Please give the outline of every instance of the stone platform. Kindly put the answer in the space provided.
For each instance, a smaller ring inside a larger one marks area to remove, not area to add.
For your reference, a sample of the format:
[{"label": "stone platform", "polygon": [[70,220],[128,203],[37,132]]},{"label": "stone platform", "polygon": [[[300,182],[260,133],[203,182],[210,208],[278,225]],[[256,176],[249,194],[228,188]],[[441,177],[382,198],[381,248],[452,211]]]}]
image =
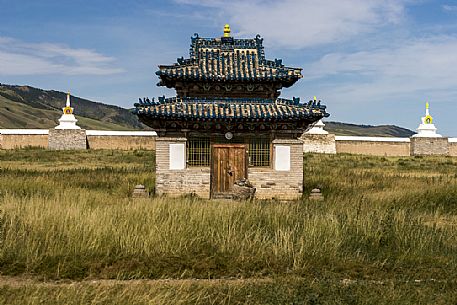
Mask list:
[{"label": "stone platform", "polygon": [[50,129],[48,137],[48,149],[53,150],[83,150],[87,149],[86,130],[84,129]]},{"label": "stone platform", "polygon": [[445,156],[449,155],[449,143],[448,138],[444,137],[411,137],[411,141],[410,148],[411,150],[410,155],[413,156],[440,155],[444,155]]}]

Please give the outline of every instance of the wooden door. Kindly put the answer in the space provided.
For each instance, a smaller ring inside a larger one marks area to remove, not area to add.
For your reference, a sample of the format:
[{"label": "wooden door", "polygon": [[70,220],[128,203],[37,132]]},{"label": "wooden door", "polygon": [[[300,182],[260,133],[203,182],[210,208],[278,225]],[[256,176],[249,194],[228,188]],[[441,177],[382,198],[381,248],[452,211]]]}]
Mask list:
[{"label": "wooden door", "polygon": [[213,144],[212,147],[211,183],[211,197],[216,198],[214,197],[224,196],[224,194],[230,194],[234,185],[235,181],[239,180],[243,178],[247,178],[246,145],[242,144]]}]

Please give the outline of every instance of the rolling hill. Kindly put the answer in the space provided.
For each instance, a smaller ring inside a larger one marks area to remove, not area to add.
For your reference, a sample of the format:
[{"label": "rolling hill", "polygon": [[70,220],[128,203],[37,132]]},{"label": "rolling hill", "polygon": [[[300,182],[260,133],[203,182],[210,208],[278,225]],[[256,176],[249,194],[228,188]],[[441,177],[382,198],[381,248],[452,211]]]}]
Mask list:
[{"label": "rolling hill", "polygon": [[[48,91],[27,86],[13,86],[12,85],[0,85],[0,128],[51,128],[57,125],[66,99],[66,93],[57,91]],[[76,105],[75,110],[75,114],[79,120],[78,125],[87,129],[118,130],[145,129],[146,128],[129,110],[117,106],[94,102],[81,98],[72,96],[72,105]]]},{"label": "rolling hill", "polygon": [[344,123],[329,121],[331,122],[325,122],[326,125],[325,128],[328,132],[338,135],[357,136],[361,136],[400,137],[410,137],[416,133],[411,130],[393,125],[380,125],[376,126],[368,125],[360,125]]},{"label": "rolling hill", "polygon": [[[47,129],[56,126],[66,99],[66,93],[52,90],[44,90],[28,86],[20,86],[0,84],[0,128],[42,128]],[[148,129],[148,127],[139,122],[136,116],[132,114],[129,110],[117,106],[96,102],[81,98],[72,96],[72,104],[76,105],[75,110],[75,114],[78,120],[78,125],[86,129],[113,130],[129,130]],[[415,133],[411,130],[391,125],[384,125],[376,126],[351,124],[336,122],[326,122],[326,130],[337,135],[372,136],[408,137]]]}]

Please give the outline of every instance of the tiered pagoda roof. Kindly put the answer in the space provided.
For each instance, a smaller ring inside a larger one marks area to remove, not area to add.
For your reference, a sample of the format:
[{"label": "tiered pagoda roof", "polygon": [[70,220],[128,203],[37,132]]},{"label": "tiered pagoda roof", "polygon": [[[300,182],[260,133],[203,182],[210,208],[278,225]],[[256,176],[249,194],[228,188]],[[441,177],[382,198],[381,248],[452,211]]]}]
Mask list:
[{"label": "tiered pagoda roof", "polygon": [[281,59],[269,60],[265,59],[264,50],[262,43],[263,39],[258,36],[254,39],[212,38],[201,38],[197,36],[193,37],[190,52],[190,59],[178,58],[176,63],[172,65],[161,65],[156,73],[161,79],[159,85],[163,86],[174,87],[175,82],[179,80],[194,81],[231,82],[282,82],[284,87],[290,86],[302,77],[300,68],[293,68],[284,66]]},{"label": "tiered pagoda roof", "polygon": [[275,98],[279,96],[279,90],[284,87],[289,87],[302,77],[300,68],[293,68],[284,66],[281,59],[267,60],[264,53],[263,40],[259,35],[252,39],[236,39],[230,36],[217,38],[202,38],[196,34],[191,39],[191,44],[189,58],[182,57],[177,59],[177,63],[170,65],[161,65],[156,73],[160,78],[159,86],[165,86],[169,88],[176,88],[178,96],[187,97],[207,97],[211,96],[246,97],[256,97]]},{"label": "tiered pagoda roof", "polygon": [[291,100],[279,98],[274,100],[255,98],[182,98],[177,97],[171,98],[159,97],[159,101],[140,100],[140,103],[135,104],[137,114],[142,122],[157,130],[190,129],[219,129],[223,131],[230,131],[234,129],[240,131],[254,131],[269,129],[283,129],[303,130],[316,121],[329,115],[325,112],[326,107],[316,100],[301,104],[298,97]]},{"label": "tiered pagoda roof", "polygon": [[192,40],[189,59],[178,58],[177,63],[170,65],[161,65],[156,73],[160,79],[158,85],[176,89],[177,97],[171,98],[159,97],[158,101],[142,99],[135,106],[135,112],[141,121],[157,130],[204,130],[215,129],[219,131],[229,131],[235,129],[242,131],[251,131],[271,129],[292,130],[305,130],[311,124],[328,115],[320,101],[311,101],[307,103],[300,103],[299,97],[292,100],[278,98],[282,88],[291,86],[302,77],[300,68],[285,67],[278,58],[273,61],[265,59],[263,40],[259,35],[252,39],[236,39],[230,36],[230,30],[227,24],[222,38],[201,38],[196,33]]}]

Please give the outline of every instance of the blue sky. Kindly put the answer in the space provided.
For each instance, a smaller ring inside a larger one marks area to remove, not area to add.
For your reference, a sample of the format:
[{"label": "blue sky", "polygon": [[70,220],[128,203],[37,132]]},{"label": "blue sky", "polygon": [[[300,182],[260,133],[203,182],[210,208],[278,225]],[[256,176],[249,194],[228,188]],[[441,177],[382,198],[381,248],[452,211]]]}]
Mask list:
[{"label": "blue sky", "polygon": [[267,59],[282,58],[285,65],[303,67],[303,78],[292,87],[283,91],[282,97],[300,96],[304,101],[316,95],[326,104],[331,115],[329,120],[368,124],[394,124],[412,129],[416,129],[428,100],[439,132],[444,135],[457,137],[457,23],[457,1],[399,0],[283,0],[234,0],[230,1],[210,0],[172,0],[168,1],[148,0],[125,1],[115,0],[72,1],[60,0],[0,0],[0,83],[19,84],[64,91],[70,90],[74,95],[128,108],[140,97],[162,95],[173,96],[175,91],[156,86],[158,80],[155,74],[158,65],[175,63],[177,57],[188,56],[190,37],[196,32],[205,37],[221,36],[224,23],[230,23],[234,37],[254,37],[257,33],[264,37]]}]

